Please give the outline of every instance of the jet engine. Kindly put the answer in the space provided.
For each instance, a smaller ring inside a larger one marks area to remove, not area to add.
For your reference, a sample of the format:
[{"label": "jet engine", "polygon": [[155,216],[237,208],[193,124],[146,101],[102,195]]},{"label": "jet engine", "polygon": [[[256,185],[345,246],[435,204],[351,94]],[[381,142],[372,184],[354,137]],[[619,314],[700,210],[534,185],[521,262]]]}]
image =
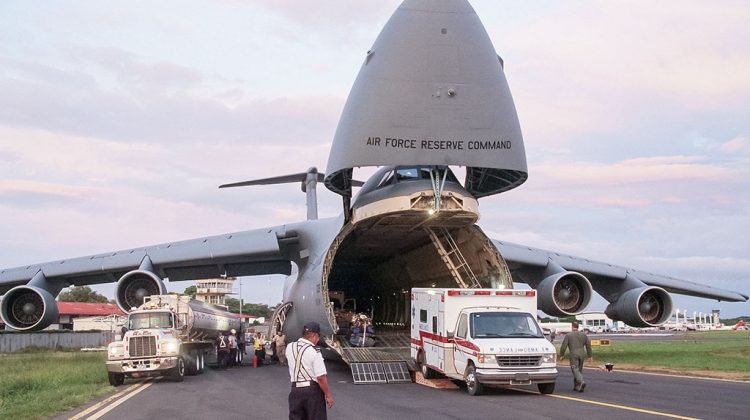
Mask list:
[{"label": "jet engine", "polygon": [[537,286],[539,308],[548,315],[560,317],[578,314],[588,306],[592,296],[592,287],[588,279],[583,275],[579,273],[570,271],[559,271],[547,277],[541,282]]},{"label": "jet engine", "polygon": [[669,320],[673,310],[672,301],[670,295],[664,289],[654,286],[631,289],[625,292],[614,302],[609,304],[605,311],[606,315],[613,319],[622,321],[629,325],[636,327],[649,327],[658,326]]},{"label": "jet engine", "polygon": [[35,331],[43,329],[59,319],[59,314],[55,297],[48,291],[39,287],[27,285],[18,286],[8,291],[3,298],[0,308],[0,313],[5,323],[10,327],[19,331]]},{"label": "jet engine", "polygon": [[147,270],[137,269],[124,274],[119,280],[116,289],[116,300],[119,307],[123,312],[128,313],[134,308],[142,305],[146,296],[166,294],[166,288],[161,278],[152,272]]}]

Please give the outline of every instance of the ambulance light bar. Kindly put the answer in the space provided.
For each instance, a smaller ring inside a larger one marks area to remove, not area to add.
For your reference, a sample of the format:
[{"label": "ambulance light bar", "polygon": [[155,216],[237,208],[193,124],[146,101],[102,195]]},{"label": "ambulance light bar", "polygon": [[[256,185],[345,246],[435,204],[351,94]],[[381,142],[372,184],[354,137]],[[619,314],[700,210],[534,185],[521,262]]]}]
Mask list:
[{"label": "ambulance light bar", "polygon": [[515,291],[509,290],[501,290],[497,291],[485,290],[448,290],[447,293],[448,296],[488,296],[492,295],[501,296],[517,296],[532,297],[536,296],[536,291],[534,290]]}]

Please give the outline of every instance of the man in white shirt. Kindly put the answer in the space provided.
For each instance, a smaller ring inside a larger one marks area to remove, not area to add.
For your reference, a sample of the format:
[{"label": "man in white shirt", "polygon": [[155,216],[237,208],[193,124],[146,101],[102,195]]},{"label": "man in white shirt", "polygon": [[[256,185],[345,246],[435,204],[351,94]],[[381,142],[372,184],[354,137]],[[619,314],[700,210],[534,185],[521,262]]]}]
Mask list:
[{"label": "man in white shirt", "polygon": [[326,368],[319,348],[315,347],[320,339],[320,325],[316,322],[309,322],[303,326],[303,336],[298,340],[287,345],[285,353],[288,363],[292,389],[289,395],[289,420],[312,420],[327,419],[326,407],[332,408],[334,401],[328,385]]}]

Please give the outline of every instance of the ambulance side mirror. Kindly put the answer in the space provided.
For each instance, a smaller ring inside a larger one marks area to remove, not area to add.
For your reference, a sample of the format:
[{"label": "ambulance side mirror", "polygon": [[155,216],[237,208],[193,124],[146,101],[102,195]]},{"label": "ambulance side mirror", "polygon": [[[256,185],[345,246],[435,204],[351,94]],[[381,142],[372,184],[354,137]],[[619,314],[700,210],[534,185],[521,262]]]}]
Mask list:
[{"label": "ambulance side mirror", "polygon": [[450,331],[448,331],[446,336],[447,336],[448,341],[449,340],[453,340],[454,336],[454,332]]}]

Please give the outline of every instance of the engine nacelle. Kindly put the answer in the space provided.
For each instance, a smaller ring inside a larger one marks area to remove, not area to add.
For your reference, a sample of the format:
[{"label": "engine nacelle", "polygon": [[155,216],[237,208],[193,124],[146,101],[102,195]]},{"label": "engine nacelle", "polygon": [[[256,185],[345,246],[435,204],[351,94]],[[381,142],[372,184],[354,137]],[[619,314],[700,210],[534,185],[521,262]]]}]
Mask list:
[{"label": "engine nacelle", "polygon": [[15,287],[7,292],[4,297],[0,309],[0,314],[6,324],[13,329],[20,331],[34,331],[41,330],[58,320],[59,314],[55,297],[45,289],[34,286],[24,285]]},{"label": "engine nacelle", "polygon": [[651,327],[658,326],[668,321],[672,314],[673,309],[671,296],[664,289],[657,287],[642,287],[629,290],[623,293],[618,300],[608,305],[604,313],[612,319],[622,321],[631,326],[638,327]]},{"label": "engine nacelle", "polygon": [[549,315],[559,317],[574,315],[583,311],[589,304],[593,293],[591,284],[585,276],[579,273],[570,271],[560,271],[545,278],[537,287],[539,309]]},{"label": "engine nacelle", "polygon": [[148,296],[166,294],[167,290],[161,278],[152,272],[139,269],[128,272],[119,279],[116,289],[116,301],[119,307],[123,312],[128,313],[135,307],[139,307],[144,302],[144,298]]}]

